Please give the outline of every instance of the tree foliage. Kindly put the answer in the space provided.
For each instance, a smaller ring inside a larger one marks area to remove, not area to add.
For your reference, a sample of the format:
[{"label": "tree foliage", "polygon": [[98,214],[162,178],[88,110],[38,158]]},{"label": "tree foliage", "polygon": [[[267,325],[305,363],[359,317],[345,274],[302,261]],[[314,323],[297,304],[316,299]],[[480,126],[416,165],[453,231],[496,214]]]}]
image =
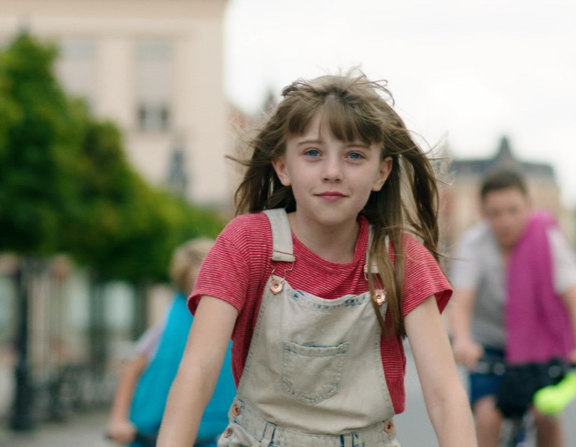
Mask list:
[{"label": "tree foliage", "polygon": [[165,280],[165,271],[173,249],[188,238],[204,235],[214,236],[221,230],[223,223],[214,212],[198,209],[160,189],[150,186],[132,168],[125,157],[121,132],[113,123],[98,120],[91,116],[81,102],[67,96],[53,74],[53,66],[57,53],[53,46],[41,43],[28,34],[21,34],[0,55],[0,251],[11,251],[28,255],[43,256],[61,252],[69,253],[79,262],[96,270],[102,278],[135,280]]},{"label": "tree foliage", "polygon": [[41,254],[49,254],[59,249],[62,240],[62,218],[69,213],[74,200],[74,183],[83,124],[74,114],[66,96],[56,81],[50,69],[56,53],[53,47],[39,45],[29,36],[21,34],[0,57],[0,95],[2,107],[2,116],[0,130],[0,223],[2,248],[19,252],[35,252]]}]

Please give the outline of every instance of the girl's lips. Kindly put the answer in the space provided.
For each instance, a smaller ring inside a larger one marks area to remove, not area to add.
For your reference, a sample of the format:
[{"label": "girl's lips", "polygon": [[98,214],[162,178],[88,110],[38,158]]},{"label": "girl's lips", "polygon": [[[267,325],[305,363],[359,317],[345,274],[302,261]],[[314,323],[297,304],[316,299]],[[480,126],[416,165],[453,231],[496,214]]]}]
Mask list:
[{"label": "girl's lips", "polygon": [[338,192],[326,192],[322,193],[316,195],[324,200],[331,201],[336,201],[342,198],[347,197],[343,194]]}]

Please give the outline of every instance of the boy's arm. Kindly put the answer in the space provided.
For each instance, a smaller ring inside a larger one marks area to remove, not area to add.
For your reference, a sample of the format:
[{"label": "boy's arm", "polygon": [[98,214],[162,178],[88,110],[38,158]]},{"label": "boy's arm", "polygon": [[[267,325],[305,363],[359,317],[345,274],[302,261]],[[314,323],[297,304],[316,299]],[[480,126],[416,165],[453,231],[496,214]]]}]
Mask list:
[{"label": "boy's arm", "polygon": [[[571,321],[574,335],[576,338],[576,255],[571,249],[569,244],[562,233],[558,228],[553,228],[548,230],[548,236],[551,249],[554,268],[554,286],[557,293],[561,296],[563,300]],[[576,349],[574,349],[570,356],[570,360],[576,364]]]},{"label": "boy's arm", "polygon": [[456,289],[448,307],[448,318],[450,325],[452,336],[452,347],[456,361],[470,369],[474,369],[478,360],[483,356],[483,347],[473,340],[471,331],[475,296],[475,291],[472,289],[466,289]]},{"label": "boy's arm", "polygon": [[199,303],[190,332],[184,354],[176,377],[171,388],[159,435],[157,447],[175,447],[190,446],[194,444],[203,412],[213,393],[223,362],[235,324],[238,312],[233,306],[220,299],[204,296]]},{"label": "boy's arm", "polygon": [[467,396],[458,375],[446,330],[434,297],[430,297],[408,314],[405,318],[405,326],[422,388],[429,416],[437,436],[440,447],[477,447],[474,424]]},{"label": "boy's arm", "polygon": [[[576,286],[573,286],[564,293],[562,297],[565,303],[567,309],[569,313],[572,324],[573,332],[575,338],[574,342],[576,347]],[[569,360],[574,364],[576,364],[576,348],[571,352]]]},{"label": "boy's arm", "polygon": [[448,306],[448,319],[452,336],[452,347],[456,361],[470,369],[474,369],[477,362],[483,355],[483,347],[473,340],[472,333],[472,324],[474,313],[476,294],[475,288],[478,281],[479,261],[474,240],[474,232],[472,230],[464,234],[457,248],[451,268],[451,277],[454,287],[454,294]]},{"label": "boy's arm", "polygon": [[129,413],[135,388],[142,373],[148,364],[148,360],[145,354],[139,354],[137,357],[129,361],[124,367],[120,376],[116,389],[112,406],[110,418],[108,426],[108,434],[112,440],[123,444],[127,444],[133,440],[136,430],[134,426],[129,420]]}]

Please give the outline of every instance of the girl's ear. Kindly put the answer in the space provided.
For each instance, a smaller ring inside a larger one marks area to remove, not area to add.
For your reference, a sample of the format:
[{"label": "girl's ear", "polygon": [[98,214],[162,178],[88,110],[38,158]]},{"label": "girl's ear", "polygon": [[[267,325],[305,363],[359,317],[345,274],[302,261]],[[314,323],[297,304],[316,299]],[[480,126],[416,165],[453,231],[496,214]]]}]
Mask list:
[{"label": "girl's ear", "polygon": [[380,166],[376,178],[372,187],[372,191],[377,192],[381,190],[392,169],[392,157],[388,156],[384,160],[380,161]]},{"label": "girl's ear", "polygon": [[288,173],[284,155],[282,155],[272,160],[272,164],[275,171],[283,186],[291,186],[291,181]]}]

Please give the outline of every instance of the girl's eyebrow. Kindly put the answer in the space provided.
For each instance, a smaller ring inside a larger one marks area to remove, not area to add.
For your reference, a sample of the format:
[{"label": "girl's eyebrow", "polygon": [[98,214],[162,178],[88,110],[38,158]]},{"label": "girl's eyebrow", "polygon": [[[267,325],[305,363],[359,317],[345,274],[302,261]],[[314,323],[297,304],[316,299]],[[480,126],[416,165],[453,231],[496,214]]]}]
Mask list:
[{"label": "girl's eyebrow", "polygon": [[358,141],[354,141],[356,142],[351,142],[346,145],[348,147],[355,147],[367,149],[371,148],[371,145]]},{"label": "girl's eyebrow", "polygon": [[307,139],[298,142],[297,145],[318,144],[322,144],[324,142],[320,139]]},{"label": "girl's eyebrow", "polygon": [[[346,143],[346,147],[350,148],[353,147],[361,148],[366,149],[370,149],[371,145],[364,143],[360,141],[356,141],[352,142]],[[321,139],[317,139],[313,138],[312,139],[308,139],[300,141],[297,144],[298,146],[302,145],[313,144],[322,144],[325,142]]]}]

